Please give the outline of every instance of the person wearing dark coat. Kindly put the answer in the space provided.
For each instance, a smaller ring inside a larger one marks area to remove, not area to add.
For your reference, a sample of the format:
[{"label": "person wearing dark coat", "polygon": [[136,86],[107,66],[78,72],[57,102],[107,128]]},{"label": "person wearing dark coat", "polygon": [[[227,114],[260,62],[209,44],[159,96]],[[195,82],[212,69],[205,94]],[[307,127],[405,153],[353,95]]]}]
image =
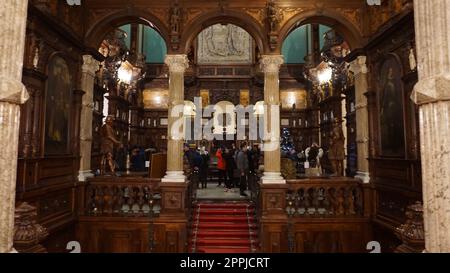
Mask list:
[{"label": "person wearing dark coat", "polygon": [[203,160],[202,157],[198,151],[193,150],[192,155],[192,167],[193,171],[191,179],[192,179],[195,184],[196,181],[198,189],[200,182],[200,171],[203,164]]},{"label": "person wearing dark coat", "polygon": [[248,196],[245,192],[247,188],[247,181],[249,170],[249,163],[247,153],[247,147],[245,144],[241,145],[241,150],[238,152],[236,161],[237,169],[239,170],[240,176],[240,195],[245,197]]},{"label": "person wearing dark coat", "polygon": [[227,177],[226,182],[226,187],[225,191],[228,191],[234,187],[234,171],[236,168],[236,164],[234,160],[234,153],[228,149],[225,149],[225,153],[224,153],[223,157],[226,163],[226,173]]},{"label": "person wearing dark coat", "polygon": [[210,158],[209,154],[206,150],[205,147],[201,147],[203,148],[200,151],[200,155],[202,158],[202,163],[200,167],[200,174],[201,188],[207,188],[207,178],[210,160]]},{"label": "person wearing dark coat", "polygon": [[251,148],[251,147],[247,149],[247,156],[249,164],[249,173],[251,173],[251,174],[255,172],[255,166],[254,157],[254,153],[252,149]]}]

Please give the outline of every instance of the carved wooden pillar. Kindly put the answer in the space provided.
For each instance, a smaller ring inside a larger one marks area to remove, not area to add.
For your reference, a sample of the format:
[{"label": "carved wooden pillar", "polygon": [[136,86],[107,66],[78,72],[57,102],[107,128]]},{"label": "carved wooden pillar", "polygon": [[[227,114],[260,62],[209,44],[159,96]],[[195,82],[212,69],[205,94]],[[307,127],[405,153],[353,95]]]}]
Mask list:
[{"label": "carved wooden pillar", "polygon": [[183,173],[183,120],[184,98],[184,73],[188,66],[188,59],[186,55],[167,55],[165,61],[169,68],[169,99],[168,132],[167,163],[167,171],[166,175],[162,180],[162,182],[185,182],[186,179]]},{"label": "carved wooden pillar", "polygon": [[84,55],[83,60],[81,82],[81,88],[85,93],[82,100],[81,118],[80,127],[80,157],[81,155],[80,164],[79,175],[78,177],[79,181],[85,181],[87,177],[92,176],[91,167],[92,130],[92,125],[94,102],[93,98],[94,92],[95,73],[99,68],[99,62],[90,55]]},{"label": "carved wooden pillar", "polygon": [[2,148],[0,156],[0,252],[10,252],[14,251],[13,247],[14,225],[15,195],[18,152],[19,129],[20,121],[20,104],[23,104],[28,98],[28,94],[24,86],[21,81],[22,77],[22,73],[25,39],[25,32],[28,1],[3,0],[0,12],[0,32],[8,36],[0,40],[0,144]]},{"label": "carved wooden pillar", "polygon": [[288,252],[287,232],[288,222],[288,217],[286,211],[286,193],[288,188],[288,184],[261,184],[261,197],[262,201],[260,209],[261,213],[260,225],[261,251],[264,253],[284,253]]},{"label": "carved wooden pillar", "polygon": [[369,156],[369,131],[368,108],[367,98],[365,94],[368,90],[368,81],[367,76],[368,70],[366,64],[366,56],[358,56],[350,65],[350,71],[354,73],[355,83],[355,98],[356,120],[356,130],[357,138],[356,136],[357,148],[357,173],[356,177],[361,179],[365,183],[369,183],[370,179],[369,172],[369,164],[368,160]]},{"label": "carved wooden pillar", "polygon": [[412,97],[419,106],[421,150],[424,216],[426,252],[450,252],[450,128],[450,53],[450,0],[414,0],[414,6],[419,83],[415,87]]},{"label": "carved wooden pillar", "polygon": [[262,178],[262,183],[285,183],[285,181],[281,175],[280,156],[280,103],[279,80],[279,69],[283,62],[283,56],[279,55],[264,55],[261,60],[261,68],[264,72],[265,76],[264,91],[264,99],[265,105],[264,118],[265,122],[264,137],[264,175]]},{"label": "carved wooden pillar", "polygon": [[21,138],[19,141],[19,157],[24,158],[28,158],[31,154],[32,148],[32,144],[33,120],[33,114],[35,102],[35,95],[36,89],[32,87],[28,86],[27,88],[30,98],[26,103],[22,105],[21,112],[22,110],[21,121],[22,126],[20,129],[20,134]]},{"label": "carved wooden pillar", "polygon": [[34,93],[34,102],[33,122],[32,141],[31,139],[32,147],[31,156],[36,157],[40,155],[41,149],[41,125],[40,127],[41,121],[41,114],[43,111],[42,107],[43,105],[42,100],[43,102],[43,98],[41,89],[36,89]]},{"label": "carved wooden pillar", "polygon": [[80,155],[80,119],[82,108],[82,99],[85,93],[83,90],[74,90],[73,93],[74,93],[73,98],[73,107],[74,105],[73,112],[73,124],[72,128],[73,132],[72,146],[73,152],[76,155]]}]

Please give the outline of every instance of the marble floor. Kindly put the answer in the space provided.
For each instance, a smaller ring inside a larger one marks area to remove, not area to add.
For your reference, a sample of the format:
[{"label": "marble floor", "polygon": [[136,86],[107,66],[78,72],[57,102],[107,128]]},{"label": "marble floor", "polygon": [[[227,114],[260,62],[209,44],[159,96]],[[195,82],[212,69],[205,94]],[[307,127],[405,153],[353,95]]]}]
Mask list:
[{"label": "marble floor", "polygon": [[[198,189],[197,192],[197,199],[200,200],[247,200],[250,198],[241,196],[238,188],[233,188],[231,191],[225,192],[223,186],[218,187],[216,183],[208,183],[208,188],[204,189]],[[247,195],[250,196],[250,192],[246,191]]]}]

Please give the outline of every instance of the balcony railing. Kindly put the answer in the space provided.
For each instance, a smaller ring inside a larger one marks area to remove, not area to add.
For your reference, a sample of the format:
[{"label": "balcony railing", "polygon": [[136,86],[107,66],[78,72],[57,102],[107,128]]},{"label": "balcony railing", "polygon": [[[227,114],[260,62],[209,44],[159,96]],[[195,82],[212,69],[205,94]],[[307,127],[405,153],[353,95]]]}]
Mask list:
[{"label": "balcony railing", "polygon": [[355,217],[360,217],[364,215],[363,189],[361,184],[358,180],[347,178],[331,178],[329,179],[322,179],[294,180],[288,181],[289,186],[286,198],[286,211],[289,216],[294,217],[336,218]]},{"label": "balcony railing", "polygon": [[88,216],[128,216],[139,217],[158,216],[161,208],[161,196],[159,192],[159,179],[137,178],[131,178],[99,177],[89,179],[85,189],[85,214]]}]

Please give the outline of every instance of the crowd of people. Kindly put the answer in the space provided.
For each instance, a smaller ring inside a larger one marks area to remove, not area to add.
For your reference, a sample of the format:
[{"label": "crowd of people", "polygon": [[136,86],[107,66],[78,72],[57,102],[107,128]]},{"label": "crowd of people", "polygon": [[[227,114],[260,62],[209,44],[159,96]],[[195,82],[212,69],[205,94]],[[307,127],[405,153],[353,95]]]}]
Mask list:
[{"label": "crowd of people", "polygon": [[211,161],[214,156],[217,160],[217,164],[218,182],[217,187],[224,187],[224,192],[233,192],[235,188],[239,188],[240,196],[247,196],[246,192],[248,185],[249,176],[254,175],[259,163],[260,151],[257,147],[253,148],[245,143],[242,143],[238,149],[233,143],[230,147],[223,146],[212,150],[212,156],[204,146],[199,149],[189,147],[187,144],[185,147],[185,159],[188,163],[191,170],[198,174],[199,179],[198,183],[201,184],[201,188],[207,188],[209,175],[211,172]]}]

